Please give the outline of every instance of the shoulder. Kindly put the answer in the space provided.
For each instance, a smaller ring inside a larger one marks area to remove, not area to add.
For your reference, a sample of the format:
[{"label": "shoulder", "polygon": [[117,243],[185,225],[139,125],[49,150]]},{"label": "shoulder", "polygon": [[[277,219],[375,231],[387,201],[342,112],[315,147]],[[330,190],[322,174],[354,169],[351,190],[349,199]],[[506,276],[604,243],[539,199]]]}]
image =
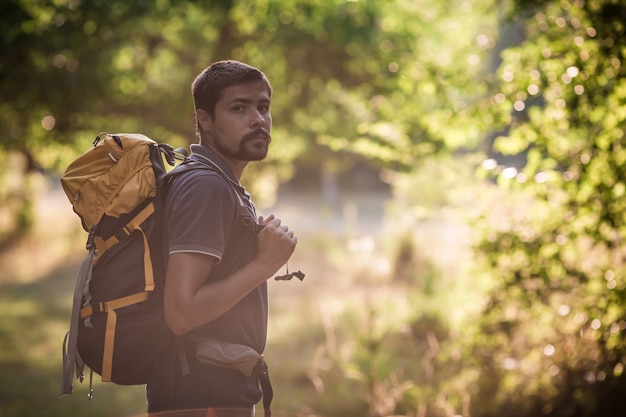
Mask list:
[{"label": "shoulder", "polygon": [[172,195],[192,193],[198,193],[202,195],[221,196],[232,195],[231,187],[221,175],[211,170],[199,169],[195,169],[178,173],[173,175],[170,185],[168,194]]},{"label": "shoulder", "polygon": [[226,180],[217,173],[209,170],[202,170],[198,169],[182,172],[172,177],[165,199],[165,207],[167,216],[171,218],[196,216],[192,213],[205,213],[218,218],[234,211],[237,204],[236,197]]}]

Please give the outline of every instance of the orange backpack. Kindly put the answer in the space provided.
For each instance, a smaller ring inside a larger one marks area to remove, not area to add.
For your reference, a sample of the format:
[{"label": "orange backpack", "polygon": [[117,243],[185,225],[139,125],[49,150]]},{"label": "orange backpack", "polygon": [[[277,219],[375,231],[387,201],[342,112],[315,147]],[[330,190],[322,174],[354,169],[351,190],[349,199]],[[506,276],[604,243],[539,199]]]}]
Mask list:
[{"label": "orange backpack", "polygon": [[70,329],[63,342],[63,379],[60,396],[73,392],[72,378],[75,366],[78,379],[82,381],[84,364],[102,376],[102,380],[126,385],[146,383],[154,366],[173,353],[176,338],[166,324],[162,308],[162,290],[165,270],[160,235],[159,206],[167,172],[166,163],[172,166],[184,157],[166,144],[159,144],[142,134],[115,134],[101,133],[93,143],[93,147],[73,161],[62,176],[61,183],[65,192],[88,235],[86,246],[88,253],[79,270],[74,295]]}]

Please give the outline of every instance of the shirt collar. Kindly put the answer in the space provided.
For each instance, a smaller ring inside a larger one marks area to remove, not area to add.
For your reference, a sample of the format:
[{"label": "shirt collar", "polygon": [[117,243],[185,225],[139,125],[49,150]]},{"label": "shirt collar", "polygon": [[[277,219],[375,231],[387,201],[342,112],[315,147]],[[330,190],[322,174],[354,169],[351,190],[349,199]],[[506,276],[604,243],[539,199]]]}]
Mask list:
[{"label": "shirt collar", "polygon": [[232,170],[229,166],[216,152],[209,148],[205,146],[198,144],[191,144],[190,148],[192,155],[195,154],[202,158],[206,158],[212,162],[223,171],[233,184],[245,195],[249,198],[249,195],[243,186],[242,186]]},{"label": "shirt collar", "polygon": [[191,144],[190,148],[192,153],[208,159],[218,166],[232,181],[239,185],[239,181],[238,180],[231,169],[225,161],[215,152],[211,149],[207,147],[203,146],[199,144]]}]

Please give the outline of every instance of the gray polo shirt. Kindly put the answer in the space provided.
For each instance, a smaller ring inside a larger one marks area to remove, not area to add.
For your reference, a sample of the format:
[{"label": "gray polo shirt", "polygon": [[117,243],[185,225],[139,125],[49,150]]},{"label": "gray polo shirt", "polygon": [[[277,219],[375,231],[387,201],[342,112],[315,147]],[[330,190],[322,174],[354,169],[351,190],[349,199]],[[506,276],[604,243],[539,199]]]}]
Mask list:
[{"label": "gray polo shirt", "polygon": [[[207,283],[221,280],[250,262],[256,254],[256,233],[246,224],[236,208],[239,203],[233,192],[232,188],[221,175],[216,172],[203,169],[195,169],[175,176],[170,186],[165,204],[165,235],[168,240],[169,253],[184,252],[199,253],[216,258],[217,262],[208,278]],[[263,283],[245,297],[229,311],[216,319],[192,331],[193,336],[206,336],[229,342],[247,345],[260,352],[264,350],[266,341],[268,308],[267,284]],[[239,195],[249,210],[252,217],[256,220],[256,213],[250,197],[224,161],[210,149],[199,145],[191,145],[192,153],[211,160],[229,177]]]}]

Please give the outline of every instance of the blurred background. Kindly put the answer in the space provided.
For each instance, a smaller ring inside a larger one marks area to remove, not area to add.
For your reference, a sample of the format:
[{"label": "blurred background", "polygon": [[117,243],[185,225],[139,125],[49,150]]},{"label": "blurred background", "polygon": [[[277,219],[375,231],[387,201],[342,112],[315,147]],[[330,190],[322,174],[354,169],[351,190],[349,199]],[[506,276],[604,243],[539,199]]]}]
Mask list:
[{"label": "blurred background", "polygon": [[262,69],[273,83],[273,140],[268,159],[248,167],[243,179],[263,214],[276,213],[298,233],[299,245],[289,267],[307,273],[305,281],[270,282],[272,302],[267,356],[275,389],[274,417],[623,416],[626,354],[625,219],[626,197],[626,3],[614,0],[203,0],[3,0],[0,9],[0,416],[133,416],[145,411],[143,387],[123,387],[94,380],[95,397],[87,400],[87,382],[75,384],[75,394],[58,400],[62,338],[68,327],[74,281],[86,238],[58,181],[69,161],[88,149],[98,132],[139,132],[179,147],[195,141],[190,85],[195,75],[216,59],[238,59]]}]

